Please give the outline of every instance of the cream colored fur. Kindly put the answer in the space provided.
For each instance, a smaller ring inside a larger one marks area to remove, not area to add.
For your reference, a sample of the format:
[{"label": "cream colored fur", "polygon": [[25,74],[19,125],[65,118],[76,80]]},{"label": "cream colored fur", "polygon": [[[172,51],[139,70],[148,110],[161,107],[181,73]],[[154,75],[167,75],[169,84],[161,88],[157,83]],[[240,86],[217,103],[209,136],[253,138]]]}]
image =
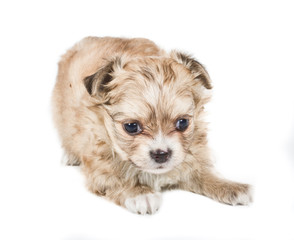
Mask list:
[{"label": "cream colored fur", "polygon": [[[53,94],[54,118],[69,164],[80,165],[86,177],[88,187],[91,191],[135,212],[143,214],[151,214],[157,211],[161,202],[160,192],[167,189],[181,189],[205,195],[220,202],[234,205],[239,204],[247,204],[251,201],[250,186],[229,181],[218,177],[214,172],[210,159],[206,135],[206,125],[203,119],[203,106],[209,99],[210,80],[208,74],[201,64],[189,56],[175,51],[168,53],[160,49],[152,42],[146,39],[101,38],[88,37],[78,43],[61,58],[57,80]],[[169,160],[163,163],[156,163],[149,153],[158,149],[170,151]],[[124,124],[137,121],[143,129],[139,134],[131,135],[124,130]],[[175,122],[184,118],[189,120],[189,127],[184,131],[177,131]]]}]

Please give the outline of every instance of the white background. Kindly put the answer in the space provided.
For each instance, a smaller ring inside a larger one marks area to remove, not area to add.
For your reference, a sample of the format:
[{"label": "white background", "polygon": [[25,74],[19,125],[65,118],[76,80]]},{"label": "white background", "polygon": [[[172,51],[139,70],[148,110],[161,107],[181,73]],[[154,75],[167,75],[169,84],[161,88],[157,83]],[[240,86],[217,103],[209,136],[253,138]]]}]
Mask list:
[{"label": "white background", "polygon": [[[1,163],[0,168],[0,239],[61,240],[106,240],[110,239],[187,240],[243,240],[294,239],[294,42],[294,7],[290,1],[172,1],[50,1],[0,1],[0,114]],[[226,177],[234,180],[253,184],[255,188],[254,203],[248,207],[233,207],[217,203],[205,197],[182,191],[165,192],[161,210],[155,216],[137,216],[88,192],[84,186],[84,178],[77,168],[60,166],[62,154],[59,141],[51,120],[50,99],[56,76],[59,57],[76,42],[87,35],[100,36],[145,37],[151,39],[166,50],[177,49],[191,53],[208,68],[214,85],[212,102],[208,106],[210,127],[209,138],[218,171]]]}]

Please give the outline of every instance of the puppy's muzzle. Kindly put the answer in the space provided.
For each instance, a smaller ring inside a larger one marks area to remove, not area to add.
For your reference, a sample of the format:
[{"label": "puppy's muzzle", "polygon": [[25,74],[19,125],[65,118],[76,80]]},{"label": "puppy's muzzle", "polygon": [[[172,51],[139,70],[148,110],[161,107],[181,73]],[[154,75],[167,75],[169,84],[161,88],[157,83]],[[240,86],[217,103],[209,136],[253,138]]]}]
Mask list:
[{"label": "puppy's muzzle", "polygon": [[169,149],[166,151],[160,150],[162,149],[158,149],[154,151],[150,151],[150,155],[153,160],[157,163],[164,163],[168,161],[171,155],[172,151]]}]

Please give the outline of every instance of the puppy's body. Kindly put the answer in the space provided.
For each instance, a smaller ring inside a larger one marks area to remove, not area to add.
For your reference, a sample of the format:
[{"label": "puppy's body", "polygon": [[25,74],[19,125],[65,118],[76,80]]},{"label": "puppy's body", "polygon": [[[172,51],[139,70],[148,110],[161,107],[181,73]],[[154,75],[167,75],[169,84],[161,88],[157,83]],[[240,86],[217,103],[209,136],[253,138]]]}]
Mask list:
[{"label": "puppy's body", "polygon": [[59,72],[53,95],[54,117],[69,164],[81,166],[86,176],[89,189],[96,194],[101,195],[132,211],[144,214],[156,212],[160,205],[161,197],[160,192],[166,189],[182,189],[198,193],[228,204],[247,204],[250,200],[249,186],[222,179],[215,175],[209,157],[207,145],[205,124],[202,119],[203,106],[209,99],[207,92],[211,88],[209,76],[201,64],[184,54],[173,52],[169,54],[160,49],[152,42],[146,39],[99,38],[90,37],[83,40],[77,44],[63,56],[59,64]]}]

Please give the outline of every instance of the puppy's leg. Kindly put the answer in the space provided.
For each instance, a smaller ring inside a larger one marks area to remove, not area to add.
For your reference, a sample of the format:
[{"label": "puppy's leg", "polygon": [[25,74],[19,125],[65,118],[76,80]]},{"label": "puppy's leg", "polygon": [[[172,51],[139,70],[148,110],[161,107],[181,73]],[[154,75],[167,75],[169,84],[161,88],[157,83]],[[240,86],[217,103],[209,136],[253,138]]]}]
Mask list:
[{"label": "puppy's leg", "polygon": [[194,172],[191,177],[191,180],[188,187],[190,191],[201,194],[223,203],[233,205],[248,205],[252,200],[251,186],[247,184],[243,184],[231,181],[218,177],[213,171],[207,170],[200,172]]},{"label": "puppy's leg", "polygon": [[84,160],[82,167],[87,179],[87,184],[90,191],[111,201],[115,203],[120,206],[124,207],[130,211],[134,213],[143,214],[154,214],[159,208],[161,204],[161,193],[155,191],[148,186],[139,184],[135,179],[131,180],[126,180],[121,178],[118,174],[114,173],[112,167],[105,165],[105,161],[102,168],[103,162],[91,161],[91,165],[90,163]]},{"label": "puppy's leg", "polygon": [[[110,200],[134,213],[146,215],[144,214],[153,214],[157,212],[161,204],[161,193],[153,191],[150,187],[141,185],[133,186],[129,182],[125,182],[118,185],[112,185],[112,186],[107,183],[108,186],[104,189],[103,197],[104,197]],[[101,195],[99,191],[99,185],[95,192]]]}]

